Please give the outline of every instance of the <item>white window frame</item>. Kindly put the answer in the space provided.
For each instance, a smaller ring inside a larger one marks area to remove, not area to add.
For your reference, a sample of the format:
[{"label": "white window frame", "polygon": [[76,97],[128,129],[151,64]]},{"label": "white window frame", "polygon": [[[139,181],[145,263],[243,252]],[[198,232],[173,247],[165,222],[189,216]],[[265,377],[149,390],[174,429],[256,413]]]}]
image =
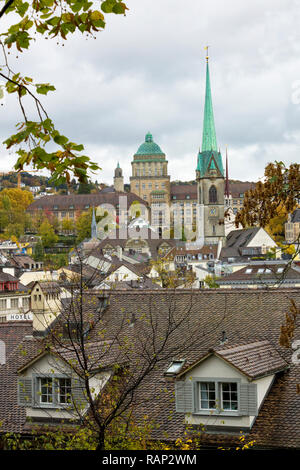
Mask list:
[{"label": "white window frame", "polygon": [[[66,375],[60,374],[47,375],[33,374],[33,377],[35,393],[34,408],[46,408],[51,409],[71,407],[72,403],[72,394],[71,396],[72,388],[72,381],[71,377]],[[51,394],[52,398],[52,401],[42,402],[42,380],[52,380],[52,390]],[[68,386],[70,391],[70,398],[66,402],[62,402],[60,396],[60,379],[70,380],[70,385]]]}]

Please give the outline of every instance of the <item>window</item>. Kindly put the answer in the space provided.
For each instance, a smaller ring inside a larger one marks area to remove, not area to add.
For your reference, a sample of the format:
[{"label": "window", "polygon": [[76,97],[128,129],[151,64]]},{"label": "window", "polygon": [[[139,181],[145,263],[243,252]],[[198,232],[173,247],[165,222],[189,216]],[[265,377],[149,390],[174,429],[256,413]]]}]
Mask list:
[{"label": "window", "polygon": [[6,299],[0,299],[0,310],[5,310],[7,307],[7,303]]},{"label": "window", "polygon": [[216,203],[217,201],[217,191],[215,186],[211,186],[209,190],[209,202],[212,203]]},{"label": "window", "polygon": [[247,268],[249,269],[246,269],[246,274],[251,274],[252,273],[252,269],[251,268]]},{"label": "window", "polygon": [[53,387],[52,378],[40,378],[39,381],[39,386],[40,384],[39,390],[40,398],[40,402],[45,404],[49,404],[53,403]]},{"label": "window", "polygon": [[173,361],[172,361],[165,373],[167,375],[171,374],[169,375],[177,374],[182,368],[185,362],[185,360],[175,360]]},{"label": "window", "polygon": [[225,412],[226,410],[237,411],[238,409],[238,396],[237,383],[231,382],[233,383],[221,383],[221,407]]},{"label": "window", "polygon": [[200,398],[199,402],[200,406],[200,409],[204,410],[208,410],[215,409],[216,407],[216,394],[215,383],[213,382],[201,382],[200,385]]},{"label": "window", "polygon": [[18,308],[18,298],[14,299],[11,299],[11,308],[13,309]]},{"label": "window", "polygon": [[204,414],[209,413],[213,410],[221,414],[236,414],[239,410],[239,381],[226,381],[216,380],[198,381],[198,404],[197,406],[198,412]]},{"label": "window", "polygon": [[58,402],[62,404],[65,404],[70,403],[71,399],[71,379],[69,378],[59,378],[58,381]]},{"label": "window", "polygon": [[56,406],[60,404],[65,405],[71,403],[71,379],[66,377],[37,377],[38,383],[38,400],[37,400],[40,405],[52,405]]}]

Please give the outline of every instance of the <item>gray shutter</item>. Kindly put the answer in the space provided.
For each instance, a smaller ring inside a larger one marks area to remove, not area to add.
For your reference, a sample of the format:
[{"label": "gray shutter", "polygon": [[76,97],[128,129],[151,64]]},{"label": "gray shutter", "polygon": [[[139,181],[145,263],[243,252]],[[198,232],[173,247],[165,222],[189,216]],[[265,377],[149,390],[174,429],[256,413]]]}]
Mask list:
[{"label": "gray shutter", "polygon": [[71,386],[72,402],[77,409],[81,409],[87,406],[88,401],[86,397],[85,389],[85,385],[84,381],[80,378],[79,377],[77,378],[72,378],[71,382]]},{"label": "gray shutter", "polygon": [[194,391],[193,382],[189,380],[190,381],[179,381],[175,382],[175,393],[176,411],[183,413],[190,413],[194,411],[194,396],[193,389]]},{"label": "gray shutter", "polygon": [[18,381],[18,404],[21,406],[31,406],[32,404],[32,379],[30,378],[19,378]]},{"label": "gray shutter", "polygon": [[248,384],[241,384],[240,387],[240,414],[245,416],[256,416],[257,414],[257,384],[250,383]]}]

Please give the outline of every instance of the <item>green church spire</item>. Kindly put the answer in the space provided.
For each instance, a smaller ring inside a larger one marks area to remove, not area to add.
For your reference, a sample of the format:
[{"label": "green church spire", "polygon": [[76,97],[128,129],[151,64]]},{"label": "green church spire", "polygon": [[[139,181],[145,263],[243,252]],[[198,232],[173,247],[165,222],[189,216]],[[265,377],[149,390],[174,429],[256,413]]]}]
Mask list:
[{"label": "green church spire", "polygon": [[206,85],[205,100],[204,113],[203,130],[202,147],[201,152],[199,151],[197,159],[197,171],[200,172],[200,176],[203,177],[210,170],[219,171],[223,177],[224,173],[221,154],[219,149],[218,151],[217,143],[212,102],[210,78],[209,68],[209,64],[208,62],[209,58],[207,55],[206,60]]},{"label": "green church spire", "polygon": [[213,150],[217,152],[217,143],[213,111],[211,91],[210,79],[208,58],[207,57],[206,74],[206,84],[205,103],[204,116],[203,129],[202,148],[202,152],[209,151]]}]

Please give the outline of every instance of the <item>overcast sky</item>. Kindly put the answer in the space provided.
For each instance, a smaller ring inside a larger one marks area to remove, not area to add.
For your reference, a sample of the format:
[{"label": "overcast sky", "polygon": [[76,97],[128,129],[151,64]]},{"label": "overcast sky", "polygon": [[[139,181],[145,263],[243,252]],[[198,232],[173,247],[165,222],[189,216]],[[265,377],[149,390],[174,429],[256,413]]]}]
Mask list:
[{"label": "overcast sky", "polygon": [[[86,40],[81,34],[57,45],[57,40],[38,40],[30,51],[11,59],[14,69],[35,78],[36,82],[51,82],[58,90],[44,98],[43,102],[58,129],[73,141],[84,144],[87,154],[102,167],[102,171],[92,178],[111,184],[117,161],[124,170],[125,182],[129,182],[132,157],[149,130],[168,158],[170,179],[191,180],[195,178],[196,158],[202,137],[205,75],[205,45],[210,44],[210,68],[214,111],[218,144],[224,157],[228,145],[230,178],[254,181],[263,176],[265,164],[270,161],[281,160],[288,164],[300,160],[300,0],[213,0],[207,1],[183,0],[125,0],[129,10],[126,16],[107,15],[106,29],[97,35],[97,39]],[[21,118],[20,112],[12,97],[7,97],[5,105],[0,108],[1,121],[0,134],[1,142],[15,131],[14,126]],[[14,159],[1,144],[1,171],[12,169]]]}]

